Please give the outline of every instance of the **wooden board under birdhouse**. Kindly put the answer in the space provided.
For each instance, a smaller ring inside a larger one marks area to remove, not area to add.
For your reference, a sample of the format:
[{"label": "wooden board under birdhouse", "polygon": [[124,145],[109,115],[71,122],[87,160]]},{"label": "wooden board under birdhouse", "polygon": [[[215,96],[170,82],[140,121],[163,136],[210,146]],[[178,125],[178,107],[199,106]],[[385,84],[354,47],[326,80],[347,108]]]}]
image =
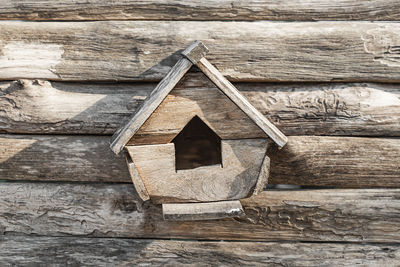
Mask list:
[{"label": "wooden board under birdhouse", "polygon": [[175,163],[175,148],[173,143],[152,145],[130,146],[126,147],[132,159],[152,201],[156,203],[199,202],[230,200],[245,198],[252,194],[256,188],[260,187],[258,181],[262,181],[265,185],[269,171],[269,160],[266,154],[268,143],[268,139],[244,139],[240,140],[221,140],[222,165],[213,165],[184,170],[176,170]]},{"label": "wooden board under birdhouse", "polygon": [[267,135],[235,104],[223,93],[201,72],[191,72],[186,74],[178,84],[157,108],[144,124],[129,141],[128,145],[164,144],[170,142],[194,116],[197,116],[203,121],[222,139],[267,138]]}]

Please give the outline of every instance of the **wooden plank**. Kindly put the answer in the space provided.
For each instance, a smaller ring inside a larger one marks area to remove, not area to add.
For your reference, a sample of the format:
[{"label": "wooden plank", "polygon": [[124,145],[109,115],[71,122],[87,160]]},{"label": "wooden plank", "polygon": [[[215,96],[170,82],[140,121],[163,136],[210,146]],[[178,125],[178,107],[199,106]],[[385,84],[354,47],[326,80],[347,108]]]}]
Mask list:
[{"label": "wooden plank", "polygon": [[[282,181],[280,183],[339,187],[343,185],[341,179],[345,179],[347,184],[343,187],[358,187],[357,184],[363,184],[363,188],[377,185],[378,182],[382,188],[387,186],[383,179],[400,179],[400,139],[396,138],[390,139],[340,138],[334,138],[314,137],[316,138],[291,137],[290,142],[284,149],[280,150],[273,148],[268,152],[271,156],[271,170],[270,179]],[[377,180],[370,178],[375,176]],[[382,179],[379,183],[378,179]],[[364,166],[364,163],[369,164]]]},{"label": "wooden plank", "polygon": [[130,156],[126,154],[125,156],[128,169],[133,184],[138,195],[141,199],[141,200],[146,201],[150,199],[148,192],[136,168],[134,163],[130,157]]},{"label": "wooden plank", "polygon": [[212,220],[225,218],[230,217],[237,217],[244,216],[244,212],[240,201],[236,200],[234,201],[221,201],[213,202],[191,203],[172,203],[162,204],[163,219],[171,221],[189,221],[208,220]]},{"label": "wooden plank", "polygon": [[400,218],[399,214],[400,204],[400,189],[326,190],[268,190],[255,197],[242,202],[246,216],[241,218],[229,218],[221,220],[183,222],[163,221],[161,207],[149,204],[142,205],[131,184],[119,184],[17,183],[0,183],[0,234],[17,234],[59,236],[69,236],[73,235],[98,237],[170,238],[242,240],[332,241],[371,242],[381,242],[400,243]]},{"label": "wooden plank", "polygon": [[[258,83],[236,83],[235,85],[251,104],[283,131],[287,135],[317,135],[400,136],[400,86],[387,84],[350,83],[344,84],[280,84]],[[138,108],[155,87],[156,83],[128,83],[110,84],[82,83],[63,83],[38,80],[22,80],[13,82],[0,82],[0,132],[16,133],[97,134],[113,134]],[[197,74],[188,74],[181,86],[201,89],[202,93],[196,101],[206,104],[211,97],[218,97],[210,88],[210,84],[198,80]],[[218,123],[226,132],[233,127],[227,127],[226,118],[235,119],[233,111],[207,105],[209,118],[221,118]],[[257,129],[249,125],[233,131],[238,134],[239,129],[244,136],[253,136]],[[185,104],[190,95],[180,95],[175,100],[179,104]],[[184,107],[180,106],[184,113]]]},{"label": "wooden plank", "polygon": [[47,263],[64,265],[69,263],[81,266],[127,266],[131,265],[156,266],[164,265],[173,266],[181,265],[206,266],[212,265],[221,266],[234,265],[238,264],[252,266],[279,264],[285,266],[353,266],[358,265],[381,266],[395,266],[400,260],[400,249],[398,245],[392,244],[370,244],[306,243],[249,242],[199,241],[127,239],[67,237],[37,237],[15,236],[1,236],[0,240],[2,248],[0,255],[3,266],[25,266],[40,265]]},{"label": "wooden plank", "polygon": [[181,58],[171,69],[170,71],[157,86],[151,93],[147,99],[143,103],[143,104],[129,121],[120,129],[113,135],[110,146],[113,151],[117,154],[121,152],[123,148],[128,142],[131,138],[140,128],[166,97],[185,74],[191,68],[192,64],[189,60],[185,58]]},{"label": "wooden plank", "polygon": [[161,80],[176,62],[179,51],[195,40],[200,40],[211,49],[208,58],[229,80],[236,81],[374,81],[400,82],[400,64],[397,46],[399,42],[400,23],[342,22],[298,22],[288,23],[263,21],[259,22],[142,21],[56,22],[39,22],[3,21],[0,24],[0,66],[0,79],[39,78],[57,80],[135,81],[140,80]]},{"label": "wooden plank", "polygon": [[175,148],[173,143],[153,145],[133,146],[127,146],[126,148],[136,167],[153,202],[158,203],[199,202],[206,202],[228,200],[235,200],[251,196],[254,189],[259,179],[265,186],[265,173],[260,172],[268,146],[268,140],[264,139],[246,139],[242,140],[221,140],[221,144],[222,164],[218,164],[207,166],[203,166],[192,169],[176,170],[175,161]]},{"label": "wooden plank", "polygon": [[153,1],[142,0],[130,1],[116,0],[112,1],[98,0],[87,1],[81,0],[72,2],[57,0],[3,0],[0,9],[0,18],[10,20],[14,19],[23,20],[287,20],[291,21],[316,20],[400,20],[399,11],[400,6],[397,0],[375,0],[371,1],[343,0],[336,1],[318,0],[306,0],[301,2],[286,0],[282,1],[262,0],[241,1],[215,0],[196,0],[185,2],[175,0],[161,1]]},{"label": "wooden plank", "polygon": [[251,104],[246,98],[242,96],[238,90],[205,58],[201,58],[196,64],[206,75],[213,82],[219,87],[226,96],[230,99],[247,115],[281,148],[287,143],[287,137],[274,125],[266,118],[254,107]]},{"label": "wooden plank", "polygon": [[[343,188],[378,187],[400,187],[400,172],[398,159],[400,154],[400,138],[370,138],[311,136],[295,136],[289,138],[288,146],[279,151],[270,150],[268,154],[271,160],[271,171],[269,179],[269,184],[285,184],[331,186]],[[46,136],[24,135],[0,135],[0,178],[14,180],[90,181],[131,182],[125,161],[122,156],[115,156],[108,146],[110,137],[90,136]]]}]

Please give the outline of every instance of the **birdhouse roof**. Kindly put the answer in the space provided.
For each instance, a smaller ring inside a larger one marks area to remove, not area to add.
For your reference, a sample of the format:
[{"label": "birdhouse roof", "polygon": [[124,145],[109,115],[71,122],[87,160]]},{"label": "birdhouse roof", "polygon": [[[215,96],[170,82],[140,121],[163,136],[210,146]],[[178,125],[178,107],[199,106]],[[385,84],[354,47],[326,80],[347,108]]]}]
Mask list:
[{"label": "birdhouse roof", "polygon": [[157,86],[139,109],[130,120],[117,131],[112,138],[110,148],[117,154],[120,152],[132,137],[143,125],[146,121],[193,65],[195,65],[239,108],[268,136],[281,148],[287,143],[287,137],[255,108],[204,56],[208,53],[208,48],[202,42],[196,41],[182,52],[183,57],[174,65],[168,73]]}]

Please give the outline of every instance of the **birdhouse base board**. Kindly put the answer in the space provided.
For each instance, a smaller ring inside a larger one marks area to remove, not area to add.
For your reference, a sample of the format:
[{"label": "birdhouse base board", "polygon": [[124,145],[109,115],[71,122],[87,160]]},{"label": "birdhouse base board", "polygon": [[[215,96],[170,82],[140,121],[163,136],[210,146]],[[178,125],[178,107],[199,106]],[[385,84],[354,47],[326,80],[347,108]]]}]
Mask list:
[{"label": "birdhouse base board", "polygon": [[171,203],[162,205],[163,216],[164,220],[177,221],[185,221],[208,220],[219,219],[223,218],[232,217],[239,217],[245,215],[243,208],[239,200],[232,201],[220,201],[216,202],[194,203]]}]

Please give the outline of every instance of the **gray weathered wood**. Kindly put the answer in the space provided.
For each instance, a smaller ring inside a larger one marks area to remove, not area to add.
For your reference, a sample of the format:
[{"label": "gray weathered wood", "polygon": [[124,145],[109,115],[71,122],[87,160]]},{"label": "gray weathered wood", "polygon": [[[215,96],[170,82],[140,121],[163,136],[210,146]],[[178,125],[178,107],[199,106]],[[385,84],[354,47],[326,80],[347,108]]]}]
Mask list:
[{"label": "gray weathered wood", "polygon": [[205,123],[222,139],[233,139],[268,138],[267,134],[244,112],[228,97],[209,80],[201,71],[190,75],[185,75],[179,83],[170,93],[153,113],[149,117],[144,124],[129,141],[128,144],[133,145],[159,144],[170,143],[182,130],[193,117],[198,116]]},{"label": "gray weathered wood", "polygon": [[[271,160],[271,171],[269,179],[269,184],[288,184],[329,186],[353,188],[366,187],[400,187],[400,172],[398,159],[400,154],[400,138],[370,138],[311,136],[294,136],[289,138],[288,146],[279,151],[270,150],[268,154]],[[122,156],[115,156],[108,146],[110,137],[90,136],[47,136],[25,135],[0,135],[0,179],[21,180],[86,181],[131,182],[125,160]]]},{"label": "gray weathered wood", "polygon": [[240,201],[236,200],[234,201],[221,201],[213,202],[191,203],[178,203],[180,204],[172,203],[162,204],[163,219],[171,221],[187,221],[210,220],[223,219],[223,218],[244,216],[245,215]]},{"label": "gray weathered wood", "polygon": [[128,142],[129,140],[140,128],[154,111],[161,103],[180,80],[190,68],[192,64],[189,60],[185,58],[181,58],[173,67],[170,71],[162,80],[152,92],[143,104],[129,121],[120,129],[113,135],[110,147],[116,154],[120,153],[123,148]]},{"label": "gray weathered wood", "polygon": [[34,266],[43,264],[89,266],[171,266],[183,265],[194,266],[237,266],[240,262],[241,266],[277,265],[290,266],[354,266],[358,265],[375,266],[396,266],[400,260],[400,246],[392,244],[375,244],[301,243],[255,242],[193,241],[128,239],[65,237],[37,237],[15,236],[2,236],[0,240],[1,245],[0,256],[3,266]]},{"label": "gray weathered wood", "polygon": [[400,6],[398,1],[394,0],[338,0],[334,1],[322,0],[285,1],[263,0],[240,1],[236,0],[194,0],[189,2],[176,0],[160,1],[137,0],[133,1],[117,0],[112,1],[100,0],[93,0],[89,1],[81,0],[72,2],[57,0],[2,0],[0,8],[0,19],[39,20],[168,20],[294,20],[298,21],[309,20],[400,20],[399,12]]},{"label": "gray weathered wood", "polygon": [[400,29],[400,23],[342,22],[295,22],[291,23],[261,22],[210,22],[166,21],[114,21],[92,22],[39,22],[1,21],[0,26],[0,79],[37,78],[80,81],[85,80],[120,81],[141,80],[161,80],[178,59],[170,54],[182,49],[195,40],[201,40],[211,49],[208,58],[229,80],[242,81],[374,81],[400,82],[400,66],[398,46]]},{"label": "gray weathered wood", "polygon": [[283,147],[287,142],[287,137],[274,125],[266,118],[255,108],[251,104],[218,70],[205,58],[201,58],[196,64],[203,73],[222,90],[223,93],[230,99],[247,115],[274,141],[279,147]]},{"label": "gray weathered wood", "polygon": [[209,49],[200,41],[195,41],[180,54],[184,55],[187,58],[194,64],[195,64],[209,52]]},{"label": "gray weathered wood", "polygon": [[[236,83],[234,84],[249,101],[254,106],[283,131],[286,135],[327,135],[400,136],[400,89],[398,85],[358,83],[342,84],[280,84],[258,83]],[[13,82],[0,82],[0,132],[18,133],[97,134],[113,134],[122,123],[135,113],[142,102],[157,85],[153,83],[130,83],[110,84],[80,83],[63,83],[38,80],[22,80]],[[198,80],[198,74],[188,74],[181,86],[202,88],[202,93],[196,101],[206,104],[208,99],[219,97],[213,91],[206,88],[213,88],[209,84]],[[238,116],[230,110],[208,105],[209,117],[222,117],[217,123],[227,131],[233,127],[227,127],[225,118],[233,119]],[[240,130],[244,136],[253,136],[257,129],[248,124],[240,129],[233,129],[236,134]],[[174,100],[183,104],[191,95],[180,95]],[[219,103],[224,99],[220,98]]]},{"label": "gray weathered wood", "polygon": [[222,164],[207,166],[202,166],[194,169],[176,170],[175,163],[175,149],[173,143],[153,145],[131,146],[125,146],[129,153],[147,190],[152,201],[156,203],[201,202],[205,202],[227,200],[235,200],[247,197],[252,195],[252,191],[256,186],[258,181],[265,185],[265,172],[261,173],[261,179],[259,178],[261,169],[268,146],[268,140],[264,139],[245,139],[241,140],[221,140],[221,146]]},{"label": "gray weathered wood", "polygon": [[132,184],[108,184],[0,183],[0,234],[18,234],[60,236],[76,235],[98,237],[180,238],[196,239],[249,240],[332,241],[371,242],[383,242],[400,243],[400,201],[399,197],[400,189],[326,190],[268,190],[251,199],[241,201],[247,216],[240,218],[230,218],[212,221],[176,222],[163,221],[161,207],[148,204],[142,206],[139,197],[135,195]]},{"label": "gray weathered wood", "polygon": [[128,166],[128,170],[133,184],[138,195],[143,201],[146,201],[150,199],[148,192],[136,168],[134,163],[128,154],[125,155],[126,159],[126,162]]}]

